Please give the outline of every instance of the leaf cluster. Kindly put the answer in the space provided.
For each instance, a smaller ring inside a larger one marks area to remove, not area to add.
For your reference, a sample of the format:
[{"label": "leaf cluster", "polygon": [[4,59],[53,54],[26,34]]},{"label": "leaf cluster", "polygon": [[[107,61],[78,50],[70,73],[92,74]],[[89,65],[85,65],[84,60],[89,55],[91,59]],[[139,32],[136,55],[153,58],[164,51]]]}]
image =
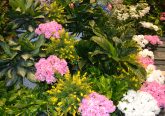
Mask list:
[{"label": "leaf cluster", "polygon": [[5,80],[6,86],[9,87],[15,84],[17,85],[22,84],[23,77],[24,78],[28,78],[30,81],[35,82],[36,82],[34,74],[35,71],[34,66],[35,62],[37,59],[37,58],[41,57],[41,46],[45,43],[45,39],[41,36],[35,40],[34,39],[34,33],[24,33],[18,38],[20,39],[14,38],[8,39],[4,39],[4,41],[0,41],[0,49],[1,47],[0,54],[0,78],[1,80]]}]

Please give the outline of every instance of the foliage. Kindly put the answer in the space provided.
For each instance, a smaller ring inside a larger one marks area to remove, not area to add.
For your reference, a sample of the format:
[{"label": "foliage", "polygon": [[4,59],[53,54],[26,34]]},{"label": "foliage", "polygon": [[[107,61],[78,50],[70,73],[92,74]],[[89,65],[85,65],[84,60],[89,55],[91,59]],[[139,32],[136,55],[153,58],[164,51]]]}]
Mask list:
[{"label": "foliage", "polygon": [[54,19],[56,21],[60,23],[65,23],[66,19],[65,21],[66,15],[65,17],[64,7],[61,5],[60,4],[58,1],[53,1],[52,3],[48,4],[47,3],[44,7],[43,5],[43,10],[47,18],[48,17],[50,19]]},{"label": "foliage", "polygon": [[60,77],[58,81],[57,85],[51,87],[53,88],[49,90],[48,91],[50,98],[50,100],[49,100],[52,105],[52,112],[54,109],[54,115],[67,115],[68,113],[73,115],[74,116],[75,116],[78,109],[79,105],[80,102],[83,97],[91,92],[91,88],[90,84],[87,79],[86,75],[81,76],[79,71],[78,73],[72,76],[70,74],[66,74],[64,77]]},{"label": "foliage", "polygon": [[[91,39],[92,42],[96,43],[94,48],[93,51],[87,51],[88,56],[90,60],[90,63],[82,54],[82,60],[86,60],[84,64],[85,67],[85,64],[88,68],[88,62],[99,69],[106,74],[111,75],[119,75],[123,73],[122,69],[123,70],[128,73],[129,69],[134,70],[134,74],[140,78],[145,78],[145,71],[136,61],[136,57],[135,57],[138,51],[138,47],[137,47],[136,43],[131,40],[123,40],[117,37],[111,38],[102,32],[99,28],[99,27],[92,25],[93,26],[92,29],[95,34]],[[81,48],[82,50],[84,46],[81,46]],[[80,54],[79,50],[81,49],[77,49]],[[113,41],[114,39],[114,43]],[[137,72],[138,70],[138,74]],[[140,69],[142,70],[139,70]]]},{"label": "foliage", "polygon": [[130,69],[128,70],[130,71],[126,72],[123,69],[123,73],[121,75],[117,76],[113,75],[113,76],[106,75],[102,75],[97,78],[92,78],[91,80],[93,83],[93,88],[94,90],[99,92],[100,93],[105,95],[110,99],[111,99],[115,102],[116,106],[122,97],[123,95],[123,94],[127,92],[130,89],[138,90],[141,86],[141,83],[144,82],[144,78],[140,78],[134,75],[134,71]]},{"label": "foliage", "polygon": [[60,58],[65,59],[72,64],[76,64],[78,60],[78,56],[76,52],[74,47],[77,42],[72,36],[70,36],[68,32],[64,32],[61,37],[62,38],[58,39],[52,38],[50,43],[49,43],[46,45],[44,46],[46,46],[45,49],[46,54],[49,55],[55,54],[56,55]]},{"label": "foliage", "polygon": [[3,41],[0,42],[0,49],[1,47],[2,51],[0,51],[1,56],[0,57],[0,78],[5,80],[6,85],[7,87],[17,84],[17,85],[22,84],[22,82],[23,78],[28,77],[26,78],[33,82],[35,82],[36,81],[34,77],[34,65],[36,58],[41,57],[42,54],[40,54],[41,49],[40,49],[42,45],[43,45],[45,41],[43,37],[44,36],[40,36],[37,40],[32,39],[34,38],[34,33],[24,33],[18,38],[20,39],[15,38],[7,39]]},{"label": "foliage", "polygon": [[[2,95],[0,97],[1,101],[0,102],[0,114],[7,115],[15,115],[19,116],[24,115],[35,115],[39,112],[44,110],[45,108],[46,110],[47,103],[46,101],[47,97],[43,94],[43,90],[40,88],[32,90],[31,90],[27,88],[23,87],[19,89],[8,90],[4,91],[3,89],[3,93],[0,89],[0,92],[2,92]],[[3,83],[5,82],[1,82],[1,84]]]}]

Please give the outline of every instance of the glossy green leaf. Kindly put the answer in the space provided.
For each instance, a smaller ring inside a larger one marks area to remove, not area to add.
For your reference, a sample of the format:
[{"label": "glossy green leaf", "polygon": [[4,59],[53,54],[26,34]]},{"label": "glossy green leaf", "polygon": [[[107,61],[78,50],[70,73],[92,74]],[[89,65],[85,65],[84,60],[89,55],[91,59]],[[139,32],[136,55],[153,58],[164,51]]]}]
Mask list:
[{"label": "glossy green leaf", "polygon": [[106,38],[102,37],[103,38],[96,36],[94,36],[90,39],[96,43],[107,52],[112,54],[112,56],[115,56],[113,57],[117,56],[116,49],[115,48]]},{"label": "glossy green leaf", "polygon": [[30,72],[27,72],[27,79],[31,81],[32,82],[37,82],[36,78],[35,77],[34,73]]},{"label": "glossy green leaf", "polygon": [[17,69],[17,74],[21,76],[21,77],[25,77],[26,73],[26,69],[22,67],[18,66]]}]

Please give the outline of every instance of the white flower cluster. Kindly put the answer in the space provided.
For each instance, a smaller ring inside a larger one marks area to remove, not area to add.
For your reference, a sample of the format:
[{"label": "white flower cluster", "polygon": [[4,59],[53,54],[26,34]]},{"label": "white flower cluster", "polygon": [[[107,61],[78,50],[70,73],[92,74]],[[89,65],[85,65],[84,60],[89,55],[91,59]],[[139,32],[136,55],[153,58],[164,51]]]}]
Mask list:
[{"label": "white flower cluster", "polygon": [[125,20],[129,18],[136,18],[136,19],[140,18],[144,16],[149,12],[150,8],[147,3],[137,3],[139,4],[127,6],[122,4],[122,6],[121,4],[119,8],[118,6],[115,10],[115,14],[117,14],[117,19],[123,21],[121,20]]},{"label": "white flower cluster", "polygon": [[158,107],[157,102],[149,93],[140,91],[137,92],[133,90],[129,90],[124,96],[120,102],[119,103],[117,107],[126,115],[124,116],[154,116],[160,112],[160,108]]},{"label": "white flower cluster", "polygon": [[139,55],[142,57],[151,57],[149,58],[154,59],[154,55],[153,52],[148,50],[149,49],[145,49],[141,51],[140,50]]},{"label": "white flower cluster", "polygon": [[[144,16],[149,12],[150,8],[147,3],[139,3],[136,5],[130,5],[129,8],[130,17],[133,18],[139,18],[140,16],[140,18]],[[140,10],[137,10],[138,9]]]},{"label": "white flower cluster", "polygon": [[147,76],[147,82],[151,82],[155,81],[160,84],[164,84],[165,82],[165,77],[162,73],[162,71],[158,70],[154,70],[149,74]]},{"label": "white flower cluster", "polygon": [[120,21],[127,20],[129,18],[128,9],[126,5],[121,4],[121,5],[115,8],[114,14],[116,14],[118,20],[122,20]]},{"label": "white flower cluster", "polygon": [[123,2],[123,0],[111,0],[111,3],[114,4],[122,4]]},{"label": "white flower cluster", "polygon": [[132,39],[137,42],[138,46],[139,44],[141,48],[142,46],[142,48],[146,46],[144,45],[147,45],[149,43],[148,40],[147,41],[144,37],[144,35],[134,35]]},{"label": "white flower cluster", "polygon": [[159,27],[150,22],[141,21],[140,24],[145,28],[152,29],[156,31],[160,30],[159,29]]}]

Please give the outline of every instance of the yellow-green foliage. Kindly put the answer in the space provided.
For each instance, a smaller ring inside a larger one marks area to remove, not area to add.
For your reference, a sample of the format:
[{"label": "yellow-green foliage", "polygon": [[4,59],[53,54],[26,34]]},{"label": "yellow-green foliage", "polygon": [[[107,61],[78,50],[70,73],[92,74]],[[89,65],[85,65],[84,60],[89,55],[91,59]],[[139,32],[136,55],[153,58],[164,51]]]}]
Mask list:
[{"label": "yellow-green foliage", "polygon": [[46,12],[49,18],[54,20],[60,23],[64,23],[65,22],[64,7],[63,7],[56,1],[53,2],[49,5],[45,5],[44,9],[45,7],[44,11],[45,9]]},{"label": "yellow-green foliage", "polygon": [[78,61],[79,58],[75,50],[75,49],[74,45],[76,44],[76,40],[70,36],[69,35],[67,31],[66,33],[62,34],[61,38],[60,39],[56,39],[52,38],[50,39],[52,40],[50,44],[48,44],[46,51],[48,55],[53,54],[54,54],[63,59],[66,59],[70,61],[68,62],[75,63],[77,61]]},{"label": "yellow-green foliage", "polygon": [[90,83],[87,82],[87,78],[86,75],[81,76],[79,72],[78,73],[72,76],[70,74],[66,74],[63,78],[59,79],[57,85],[52,87],[53,88],[47,91],[49,93],[50,99],[49,99],[51,104],[54,106],[54,110],[55,110],[57,115],[59,116],[63,115],[67,115],[68,113],[73,115],[74,116],[75,116],[79,106],[79,104],[84,96],[90,93],[91,93],[91,88]]}]

